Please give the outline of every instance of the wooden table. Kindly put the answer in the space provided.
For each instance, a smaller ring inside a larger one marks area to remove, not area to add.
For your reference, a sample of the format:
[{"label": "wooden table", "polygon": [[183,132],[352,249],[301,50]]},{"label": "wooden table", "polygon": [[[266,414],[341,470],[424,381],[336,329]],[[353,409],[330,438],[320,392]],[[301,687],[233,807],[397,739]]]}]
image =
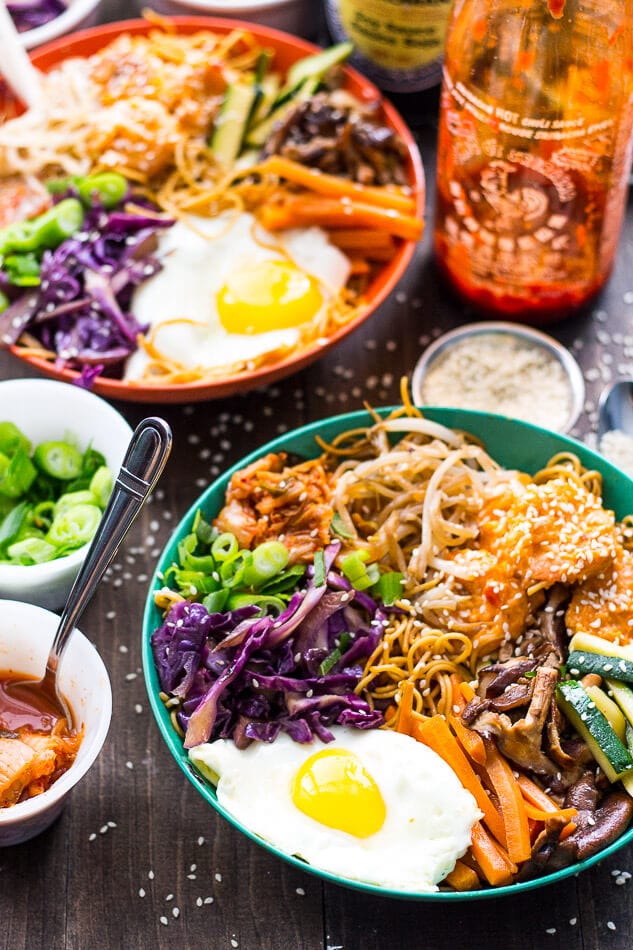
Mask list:
[{"label": "wooden table", "polygon": [[[81,627],[95,642],[110,672],[115,699],[111,730],[99,760],[77,788],[60,820],[46,833],[22,846],[0,849],[0,950],[119,948],[226,948],[290,950],[370,950],[527,948],[624,950],[631,946],[633,880],[623,884],[616,871],[633,871],[633,850],[630,846],[581,876],[515,898],[446,905],[380,899],[325,883],[280,861],[238,834],[203,801],[169,755],[150,711],[141,673],[140,629],[143,607],[153,566],[173,527],[205,486],[233,462],[280,432],[333,413],[398,402],[400,376],[410,373],[422,349],[434,336],[467,320],[468,312],[441,287],[431,262],[430,228],[398,290],[359,331],[312,367],[272,387],[224,401],[179,407],[117,405],[131,424],[159,411],[174,428],[175,448],[158,490],[136,525],[82,621]],[[633,209],[629,209],[615,270],[606,290],[590,311],[553,328],[552,333],[575,351],[586,375],[588,400],[577,434],[591,439],[599,388],[613,376],[633,373]],[[429,183],[434,179],[435,110],[419,117],[417,132]],[[0,379],[34,375],[5,353],[0,354]],[[426,220],[432,221],[432,186]]]}]

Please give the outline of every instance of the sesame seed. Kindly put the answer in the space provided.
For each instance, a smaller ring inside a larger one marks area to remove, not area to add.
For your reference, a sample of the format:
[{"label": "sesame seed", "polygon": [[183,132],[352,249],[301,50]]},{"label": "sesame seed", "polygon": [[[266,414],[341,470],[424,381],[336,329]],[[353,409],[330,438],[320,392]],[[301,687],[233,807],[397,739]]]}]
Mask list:
[{"label": "sesame seed", "polygon": [[146,894],[146,893],[145,889],[141,887],[138,891],[138,895],[140,898],[144,898]]},{"label": "sesame seed", "polygon": [[159,919],[161,924],[165,926],[169,925],[168,924],[168,919],[166,916],[162,915]]},{"label": "sesame seed", "polygon": [[608,921],[607,924],[607,928],[613,931],[617,930],[616,929],[616,926],[614,922],[612,921]]},{"label": "sesame seed", "polygon": [[222,880],[222,874],[218,872],[216,872],[214,876],[216,881],[219,882],[223,881]]}]

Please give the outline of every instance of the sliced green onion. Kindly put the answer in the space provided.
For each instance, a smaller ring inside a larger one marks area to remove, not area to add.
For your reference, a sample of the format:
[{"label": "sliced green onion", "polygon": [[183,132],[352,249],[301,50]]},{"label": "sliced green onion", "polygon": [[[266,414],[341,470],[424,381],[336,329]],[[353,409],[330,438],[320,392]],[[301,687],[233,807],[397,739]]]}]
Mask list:
[{"label": "sliced green onion", "polygon": [[41,537],[27,537],[10,545],[7,551],[8,557],[12,560],[18,561],[25,564],[39,564],[52,560],[56,556],[57,548]]},{"label": "sliced green onion", "polygon": [[347,650],[352,640],[351,634],[347,631],[343,631],[340,636],[337,646],[322,662],[319,667],[320,675],[324,676],[327,675],[344,654]]},{"label": "sliced green onion", "polygon": [[358,590],[364,590],[369,588],[379,580],[379,570],[376,564],[367,565],[364,563],[367,557],[367,552],[355,551],[343,558],[341,562],[341,569],[343,573],[353,587]]},{"label": "sliced green onion", "polygon": [[13,507],[3,519],[0,523],[0,547],[9,544],[16,539],[20,531],[30,509],[30,505],[26,502],[21,502]]},{"label": "sliced green onion", "polygon": [[330,531],[340,537],[347,539],[353,539],[355,536],[349,529],[347,525],[338,512],[335,512],[330,523]]},{"label": "sliced green onion", "polygon": [[289,558],[288,549],[280,541],[269,541],[261,544],[256,547],[247,561],[244,568],[243,581],[246,586],[256,588],[261,586],[281,572],[287,565]]},{"label": "sliced green onion", "polygon": [[0,482],[0,494],[13,498],[18,498],[28,492],[36,477],[37,471],[23,448],[18,448],[3,473]]},{"label": "sliced green onion", "polygon": [[214,539],[219,535],[217,529],[204,519],[202,513],[199,509],[195,516],[192,531],[196,536],[200,544],[211,546]]},{"label": "sliced green onion", "polygon": [[324,585],[326,580],[325,573],[325,559],[323,550],[315,552],[313,561],[314,569],[314,583],[315,587],[320,587]]},{"label": "sliced green onion", "polygon": [[225,608],[230,592],[226,587],[209,593],[202,601],[203,605],[209,613],[219,613],[224,612]]},{"label": "sliced green onion", "polygon": [[37,466],[48,475],[61,480],[68,480],[77,478],[82,471],[82,456],[76,447],[65,442],[57,441],[49,441],[38,444],[34,452],[34,460]]},{"label": "sliced green onion", "polygon": [[94,494],[88,489],[83,490],[63,493],[54,504],[54,518],[62,515],[70,509],[78,505],[96,505],[96,500]]},{"label": "sliced green onion", "polygon": [[279,616],[285,608],[284,602],[279,598],[268,596],[258,595],[247,593],[236,593],[230,595],[227,602],[227,608],[230,610],[236,610],[246,606],[256,605],[263,614],[267,613],[274,616]]},{"label": "sliced green onion", "polygon": [[104,509],[110,497],[113,486],[113,474],[107,466],[100,466],[93,475],[90,482],[89,490],[94,496],[99,507]]},{"label": "sliced green onion", "polygon": [[319,667],[319,672],[321,676],[327,675],[330,671],[341,658],[342,654],[341,650],[339,648],[335,648],[321,663]]},{"label": "sliced green onion", "polygon": [[55,512],[55,503],[51,500],[46,500],[39,503],[33,508],[32,519],[35,526],[47,530],[52,522]]},{"label": "sliced green onion", "polygon": [[390,606],[402,596],[403,586],[403,575],[399,572],[388,572],[381,575],[373,591],[381,600],[385,606]]},{"label": "sliced green onion", "polygon": [[31,442],[20,430],[15,424],[9,421],[0,422],[0,452],[5,453],[11,457],[20,447],[28,454],[31,450]]},{"label": "sliced green onion", "polygon": [[239,544],[236,537],[231,533],[225,532],[217,536],[211,545],[211,554],[217,561],[222,562],[232,559],[238,554],[239,548]]},{"label": "sliced green onion", "polygon": [[80,178],[76,181],[75,186],[82,202],[89,207],[93,206],[96,202],[101,203],[106,210],[112,209],[122,201],[128,190],[127,180],[117,172],[101,172],[84,178]]},{"label": "sliced green onion", "polygon": [[240,551],[237,555],[229,560],[225,560],[220,567],[220,577],[223,585],[230,589],[243,583],[243,578],[245,566],[247,561],[251,556],[250,552],[246,551]]},{"label": "sliced green onion", "polygon": [[46,540],[57,546],[61,545],[79,547],[91,540],[101,519],[102,513],[98,506],[87,504],[78,504],[68,509],[61,514],[56,516],[46,536]]},{"label": "sliced green onion", "polygon": [[186,536],[178,545],[178,554],[182,567],[188,570],[212,574],[216,571],[216,560],[210,555],[198,555],[194,553],[197,550],[198,544],[196,535],[192,533]]},{"label": "sliced green onion", "polygon": [[306,571],[306,564],[294,564],[281,572],[274,578],[259,589],[262,594],[279,595],[296,588],[298,579],[304,575]]},{"label": "sliced green onion", "polygon": [[220,587],[219,582],[210,574],[206,574],[201,571],[184,570],[175,567],[173,572],[176,584],[182,593],[186,596],[193,595],[193,596],[204,595],[217,591]]}]

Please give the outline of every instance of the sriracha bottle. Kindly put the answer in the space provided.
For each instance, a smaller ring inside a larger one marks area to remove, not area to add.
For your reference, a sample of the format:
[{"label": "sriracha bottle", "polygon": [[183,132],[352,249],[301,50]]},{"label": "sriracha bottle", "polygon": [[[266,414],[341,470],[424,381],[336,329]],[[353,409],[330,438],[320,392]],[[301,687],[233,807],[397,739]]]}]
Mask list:
[{"label": "sriracha bottle", "polygon": [[447,34],[438,137],[437,201],[434,236],[437,264],[458,293],[482,312],[535,325],[566,317],[596,294],[605,282],[612,267],[624,213],[633,139],[633,0],[454,0]]}]

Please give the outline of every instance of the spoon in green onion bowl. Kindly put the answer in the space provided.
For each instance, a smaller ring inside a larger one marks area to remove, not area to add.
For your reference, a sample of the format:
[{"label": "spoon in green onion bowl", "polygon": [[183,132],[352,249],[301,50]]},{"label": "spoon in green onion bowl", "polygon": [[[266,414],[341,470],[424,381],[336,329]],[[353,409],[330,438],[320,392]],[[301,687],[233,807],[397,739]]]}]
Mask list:
[{"label": "spoon in green onion bowl", "polygon": [[80,570],[66,601],[47,659],[45,672],[42,679],[13,680],[5,684],[6,692],[12,692],[16,698],[26,699],[29,692],[46,691],[48,697],[55,697],[70,729],[73,723],[72,712],[58,686],[57,673],[67,643],[80,617],[93,595],[103,575],[115,556],[121,544],[163,471],[171,449],[172,439],[171,429],[163,419],[149,416],[138,425],[132,436],[109,500]]}]

